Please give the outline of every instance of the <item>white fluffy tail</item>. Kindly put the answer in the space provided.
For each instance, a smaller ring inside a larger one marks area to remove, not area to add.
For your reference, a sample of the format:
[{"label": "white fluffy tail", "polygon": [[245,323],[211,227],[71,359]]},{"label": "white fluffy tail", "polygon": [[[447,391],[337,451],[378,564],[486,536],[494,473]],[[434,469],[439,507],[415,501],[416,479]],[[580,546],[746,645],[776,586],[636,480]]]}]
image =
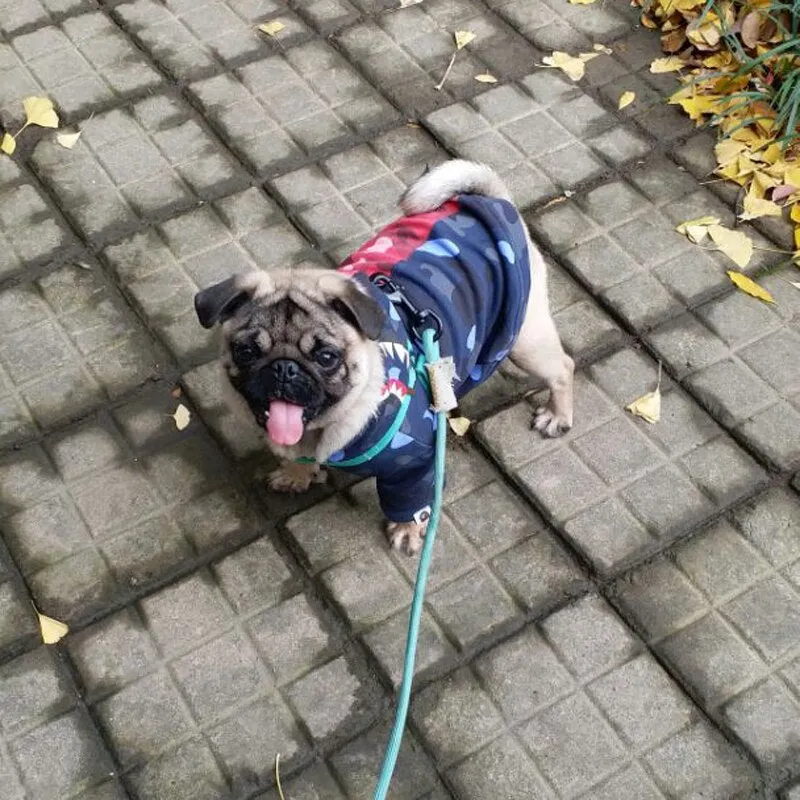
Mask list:
[{"label": "white fluffy tail", "polygon": [[436,209],[455,195],[462,193],[474,193],[503,199],[513,202],[509,191],[497,173],[489,166],[475,162],[460,159],[445,162],[424,175],[412,184],[401,197],[400,205],[404,212],[409,215],[428,212]]}]

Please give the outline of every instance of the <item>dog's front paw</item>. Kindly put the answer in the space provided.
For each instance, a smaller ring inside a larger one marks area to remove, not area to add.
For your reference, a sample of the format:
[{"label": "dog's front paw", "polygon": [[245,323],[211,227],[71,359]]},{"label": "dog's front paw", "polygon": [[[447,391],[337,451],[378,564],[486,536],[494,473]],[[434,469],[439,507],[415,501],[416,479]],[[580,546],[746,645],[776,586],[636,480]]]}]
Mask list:
[{"label": "dog's front paw", "polygon": [[406,522],[387,522],[387,533],[392,548],[400,552],[404,552],[410,556],[417,554],[421,550],[427,526],[427,523],[418,523],[414,521]]},{"label": "dog's front paw", "polygon": [[562,413],[558,413],[548,405],[537,408],[531,422],[531,427],[537,430],[544,436],[553,438],[558,437],[569,431],[572,426],[572,417]]},{"label": "dog's front paw", "polygon": [[285,461],[275,470],[268,475],[268,485],[273,491],[292,493],[299,493],[307,491],[313,483],[323,483],[326,479],[326,472],[317,463],[301,463],[290,461]]}]

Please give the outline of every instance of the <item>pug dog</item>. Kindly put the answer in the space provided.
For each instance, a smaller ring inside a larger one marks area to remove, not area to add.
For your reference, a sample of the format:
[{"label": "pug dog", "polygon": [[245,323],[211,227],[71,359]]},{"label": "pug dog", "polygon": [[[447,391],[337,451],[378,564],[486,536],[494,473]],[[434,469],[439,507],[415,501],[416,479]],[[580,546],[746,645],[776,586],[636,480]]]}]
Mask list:
[{"label": "pug dog", "polygon": [[535,411],[531,427],[551,438],[572,427],[573,362],[563,349],[549,310],[546,268],[505,185],[491,167],[455,159],[438,166],[411,185],[399,201],[404,215],[384,228],[333,271],[306,264],[233,276],[196,294],[195,308],[202,327],[221,326],[223,345],[222,363],[238,402],[246,404],[271,449],[283,462],[269,478],[274,490],[302,491],[323,478],[323,464],[374,477],[391,545],[412,555],[420,550],[433,496],[436,416],[431,409],[430,389],[421,355],[420,326],[430,323],[436,327],[441,353],[454,361],[453,389],[458,399],[490,377],[505,357],[549,388],[549,402]]}]

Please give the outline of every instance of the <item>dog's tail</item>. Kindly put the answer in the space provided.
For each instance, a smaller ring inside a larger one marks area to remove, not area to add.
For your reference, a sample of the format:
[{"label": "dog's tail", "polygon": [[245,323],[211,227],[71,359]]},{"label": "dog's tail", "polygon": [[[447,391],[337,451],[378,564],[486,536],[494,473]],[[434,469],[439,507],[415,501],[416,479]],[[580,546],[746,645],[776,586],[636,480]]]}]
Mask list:
[{"label": "dog's tail", "polygon": [[455,195],[462,193],[474,193],[512,201],[510,192],[496,172],[487,165],[459,159],[445,162],[424,175],[416,181],[405,191],[400,200],[400,205],[405,214],[409,215],[428,212],[436,209]]}]

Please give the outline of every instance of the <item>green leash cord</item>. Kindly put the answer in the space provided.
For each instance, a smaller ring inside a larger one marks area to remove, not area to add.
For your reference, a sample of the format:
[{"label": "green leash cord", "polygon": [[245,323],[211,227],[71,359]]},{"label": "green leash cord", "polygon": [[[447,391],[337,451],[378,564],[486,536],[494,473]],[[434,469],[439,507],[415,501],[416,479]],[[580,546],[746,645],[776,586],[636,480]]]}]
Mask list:
[{"label": "green leash cord", "polygon": [[[441,411],[436,413],[435,470],[434,497],[418,568],[411,608],[404,660],[403,675],[399,692],[394,723],[372,800],[385,800],[398,757],[409,708],[417,645],[424,595],[434,543],[441,511],[444,481],[447,416],[446,412]],[[440,359],[439,346],[433,330],[425,329],[422,335],[423,350],[427,363],[432,364]]]}]

